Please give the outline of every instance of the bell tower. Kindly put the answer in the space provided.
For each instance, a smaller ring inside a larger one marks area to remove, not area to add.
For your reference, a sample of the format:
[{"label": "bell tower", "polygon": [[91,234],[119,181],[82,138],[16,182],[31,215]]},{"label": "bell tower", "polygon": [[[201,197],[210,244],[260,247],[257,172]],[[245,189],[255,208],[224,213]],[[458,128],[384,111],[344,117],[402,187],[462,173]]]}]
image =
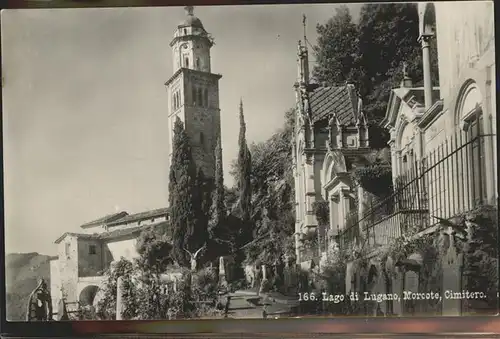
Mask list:
[{"label": "bell tower", "polygon": [[[195,16],[193,6],[185,6],[186,17],[177,27],[170,45],[172,49],[173,75],[165,84],[169,100],[169,130],[172,139],[175,120],[180,117],[189,138],[194,160],[198,168],[202,168],[204,175],[213,179],[215,169],[215,157],[214,153],[217,140],[221,133],[219,99],[219,81],[222,75],[211,73],[211,67],[210,50],[214,44],[211,36],[205,29],[200,19]],[[170,143],[168,154],[172,155],[172,143]]]}]

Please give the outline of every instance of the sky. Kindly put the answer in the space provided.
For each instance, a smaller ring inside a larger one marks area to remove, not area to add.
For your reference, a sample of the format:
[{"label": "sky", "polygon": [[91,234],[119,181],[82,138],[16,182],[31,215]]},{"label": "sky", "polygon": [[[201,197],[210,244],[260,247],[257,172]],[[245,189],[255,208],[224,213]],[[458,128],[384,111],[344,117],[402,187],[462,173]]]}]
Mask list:
[{"label": "sky", "polygon": [[[170,140],[167,121],[168,103],[164,83],[172,74],[172,58],[169,44],[176,26],[185,18],[183,7],[156,8],[44,9],[2,10],[1,15],[2,41],[5,246],[6,253],[35,252],[51,255],[56,254],[55,240],[65,232],[79,232],[80,225],[116,211],[135,213],[168,206],[168,144]],[[224,75],[220,82],[220,98],[225,184],[230,186],[234,183],[228,172],[232,161],[237,155],[239,100],[243,100],[248,142],[263,142],[282,126],[285,111],[294,106],[295,97],[293,87],[297,74],[296,58],[297,41],[303,37],[302,14],[307,16],[307,38],[313,45],[316,41],[315,24],[324,22],[334,15],[337,4],[310,4],[306,5],[265,5],[209,7],[196,7],[194,11],[217,42],[211,51],[212,71]],[[357,18],[361,4],[349,4],[353,18]]]}]

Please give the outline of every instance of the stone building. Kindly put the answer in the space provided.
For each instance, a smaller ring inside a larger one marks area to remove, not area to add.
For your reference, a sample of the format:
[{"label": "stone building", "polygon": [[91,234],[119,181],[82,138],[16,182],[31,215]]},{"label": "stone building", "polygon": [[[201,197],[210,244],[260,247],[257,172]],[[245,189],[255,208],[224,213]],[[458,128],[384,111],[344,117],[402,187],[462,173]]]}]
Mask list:
[{"label": "stone building", "polygon": [[[353,85],[348,83],[338,86],[326,86],[310,82],[308,50],[299,40],[298,51],[298,81],[295,85],[297,111],[294,144],[294,169],[296,200],[295,244],[297,263],[302,263],[321,256],[327,248],[318,248],[318,253],[307,253],[302,243],[305,238],[317,236],[321,239],[332,239],[340,231],[344,229],[346,216],[357,208],[354,203],[358,194],[348,174],[356,164],[360,158],[370,153],[367,123],[363,111],[362,101]],[[318,201],[328,202],[330,213],[330,229],[319,228],[313,205]]]},{"label": "stone building", "polygon": [[81,305],[92,305],[97,292],[102,281],[104,271],[110,268],[112,263],[123,258],[130,260],[139,257],[136,248],[136,242],[140,232],[149,227],[163,227],[168,231],[168,210],[165,208],[131,215],[126,212],[121,212],[106,216],[80,226],[83,232],[79,233],[66,232],[55,241],[59,254],[50,261],[50,276],[52,297],[55,309],[62,296],[70,305],[76,306],[77,301]]},{"label": "stone building", "polygon": [[[422,284],[422,268],[424,264],[423,255],[417,251],[408,255],[399,265],[390,257],[384,262],[378,261],[377,252],[395,238],[411,234],[414,239],[430,233],[443,238],[444,256],[435,260],[442,262],[442,279],[440,288],[444,290],[461,291],[466,280],[463,275],[463,258],[453,246],[455,235],[450,228],[443,228],[442,220],[453,220],[457,216],[483,205],[497,206],[496,111],[496,89],[493,3],[474,1],[457,4],[449,2],[438,3],[424,2],[418,4],[420,27],[420,42],[422,46],[423,87],[414,87],[406,73],[400,87],[392,90],[383,124],[391,133],[390,143],[393,181],[397,190],[387,201],[364,215],[365,220],[374,220],[362,226],[368,236],[368,244],[373,251],[368,256],[369,268],[365,271],[370,273],[363,288],[379,293],[428,292]],[[383,312],[405,315],[426,311],[423,303],[388,301],[380,304]],[[433,87],[431,80],[430,53],[430,39],[436,39],[439,64],[439,87]],[[463,301],[444,298],[441,307],[442,315],[461,315],[464,311]],[[363,278],[349,262],[346,277],[346,291],[360,289],[359,281]],[[384,279],[384,272],[391,271],[391,278]]]},{"label": "stone building", "polygon": [[[215,170],[215,151],[217,140],[221,135],[218,82],[222,75],[211,73],[210,49],[213,45],[213,39],[206,31],[200,19],[193,15],[193,7],[186,8],[186,17],[177,27],[170,45],[172,49],[173,75],[165,84],[169,100],[168,114],[169,128],[173,136],[174,123],[178,117],[183,123],[189,138],[196,166],[202,169],[206,177],[213,177]],[[103,278],[102,274],[113,262],[124,258],[130,260],[138,256],[135,245],[141,231],[150,227],[162,227],[171,232],[168,222],[168,209],[164,208],[130,215],[126,211],[106,216],[81,226],[82,231],[78,233],[67,232],[57,239],[58,255],[50,263],[51,289],[55,310],[59,300],[63,297],[71,305],[92,305]],[[172,143],[170,143],[170,154],[172,154]]]}]

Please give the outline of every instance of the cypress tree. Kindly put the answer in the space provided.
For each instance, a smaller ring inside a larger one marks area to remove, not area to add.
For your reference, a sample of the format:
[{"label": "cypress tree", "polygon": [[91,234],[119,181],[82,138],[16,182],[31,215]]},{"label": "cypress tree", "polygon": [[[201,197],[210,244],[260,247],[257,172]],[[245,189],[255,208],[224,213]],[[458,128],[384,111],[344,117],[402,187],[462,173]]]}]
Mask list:
[{"label": "cypress tree", "polygon": [[188,265],[187,253],[183,249],[188,245],[186,240],[194,233],[192,230],[196,221],[196,217],[194,208],[195,195],[194,197],[195,190],[196,168],[193,160],[188,136],[184,129],[182,121],[177,117],[174,127],[174,131],[172,140],[173,146],[173,152],[170,165],[169,186],[169,202],[171,217],[171,227],[173,227],[173,242],[172,257],[181,265]]},{"label": "cypress tree", "polygon": [[211,180],[205,177],[202,169],[198,168],[195,181],[193,196],[193,207],[195,220],[191,227],[186,235],[187,248],[191,251],[195,251],[202,246],[206,242],[208,234],[208,228],[211,194]]},{"label": "cypress tree", "polygon": [[240,200],[241,217],[244,224],[246,224],[250,221],[251,211],[251,183],[250,179],[251,171],[251,155],[246,140],[246,126],[244,118],[242,100],[240,100],[240,108],[239,113],[240,123],[238,163],[239,176],[238,185]]},{"label": "cypress tree", "polygon": [[218,136],[217,141],[215,152],[215,170],[214,189],[212,199],[210,229],[214,235],[218,235],[217,229],[222,224],[226,214],[225,197],[225,193],[223,173],[222,150],[221,138]]}]

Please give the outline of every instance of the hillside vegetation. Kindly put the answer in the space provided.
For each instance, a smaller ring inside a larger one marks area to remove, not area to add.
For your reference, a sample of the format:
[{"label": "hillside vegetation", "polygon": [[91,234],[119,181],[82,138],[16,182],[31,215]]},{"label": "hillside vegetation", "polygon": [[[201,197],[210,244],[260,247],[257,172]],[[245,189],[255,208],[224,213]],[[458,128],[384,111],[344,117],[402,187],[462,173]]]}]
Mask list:
[{"label": "hillside vegetation", "polygon": [[12,321],[24,321],[27,303],[29,295],[37,285],[37,278],[44,278],[50,287],[50,266],[49,262],[50,256],[40,254],[33,252],[31,253],[18,253],[8,254],[5,259],[6,291],[6,310],[7,320]]}]

